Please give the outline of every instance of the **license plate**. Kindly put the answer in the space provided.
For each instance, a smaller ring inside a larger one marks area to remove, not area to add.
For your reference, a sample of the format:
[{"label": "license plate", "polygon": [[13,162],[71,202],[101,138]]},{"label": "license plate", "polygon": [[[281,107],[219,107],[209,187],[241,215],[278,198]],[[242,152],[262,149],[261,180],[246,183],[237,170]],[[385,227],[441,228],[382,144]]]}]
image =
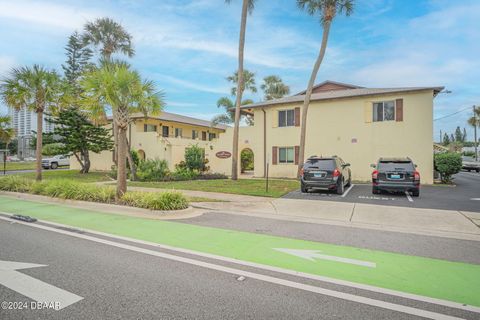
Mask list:
[{"label": "license plate", "polygon": [[323,177],[323,174],[321,173],[314,173],[314,177],[320,178],[318,177]]},{"label": "license plate", "polygon": [[401,176],[398,174],[391,174],[390,177],[392,179],[401,179]]}]

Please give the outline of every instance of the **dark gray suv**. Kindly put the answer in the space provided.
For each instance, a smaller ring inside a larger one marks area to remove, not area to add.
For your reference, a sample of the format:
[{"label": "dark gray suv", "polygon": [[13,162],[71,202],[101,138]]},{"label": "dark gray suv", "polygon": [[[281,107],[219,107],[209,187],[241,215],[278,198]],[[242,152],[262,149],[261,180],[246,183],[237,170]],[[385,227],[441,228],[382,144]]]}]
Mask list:
[{"label": "dark gray suv", "polygon": [[372,173],[372,194],[378,194],[382,191],[397,192],[411,192],[413,196],[418,197],[420,192],[420,175],[416,168],[416,166],[410,158],[380,158],[377,163],[371,166],[376,169]]},{"label": "dark gray suv", "polygon": [[351,184],[351,175],[350,164],[345,162],[340,158],[335,156],[331,157],[320,157],[315,156],[308,158],[303,167],[301,173],[301,192],[305,193],[312,189],[335,190],[339,194],[343,194],[345,187],[349,187]]}]

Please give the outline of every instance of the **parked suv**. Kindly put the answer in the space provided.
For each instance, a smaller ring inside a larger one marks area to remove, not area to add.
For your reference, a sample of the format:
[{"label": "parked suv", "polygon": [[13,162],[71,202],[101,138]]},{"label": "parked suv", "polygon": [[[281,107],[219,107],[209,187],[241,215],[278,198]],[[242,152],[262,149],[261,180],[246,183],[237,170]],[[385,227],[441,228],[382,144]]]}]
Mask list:
[{"label": "parked suv", "polygon": [[64,166],[68,166],[70,165],[69,156],[67,155],[57,155],[50,158],[48,158],[42,159],[42,167],[45,169],[49,169],[49,168],[53,169],[57,169],[59,167]]},{"label": "parked suv", "polygon": [[308,158],[303,167],[301,173],[301,192],[305,193],[312,189],[335,190],[339,194],[343,194],[345,187],[349,187],[351,183],[351,175],[350,164],[345,162],[340,158],[335,156],[331,157],[321,157],[313,156]]},{"label": "parked suv", "polygon": [[372,194],[378,194],[382,191],[397,192],[411,192],[413,196],[418,197],[420,190],[420,175],[416,168],[416,166],[410,158],[380,158],[377,163],[371,166],[376,169],[372,173]]}]

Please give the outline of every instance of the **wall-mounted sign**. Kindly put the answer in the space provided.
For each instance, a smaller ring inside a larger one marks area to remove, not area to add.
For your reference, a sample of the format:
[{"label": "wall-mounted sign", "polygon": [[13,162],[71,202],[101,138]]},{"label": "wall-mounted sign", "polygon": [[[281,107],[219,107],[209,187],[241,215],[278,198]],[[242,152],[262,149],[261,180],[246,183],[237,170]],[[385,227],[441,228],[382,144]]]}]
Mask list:
[{"label": "wall-mounted sign", "polygon": [[220,158],[221,159],[226,159],[231,157],[231,153],[227,151],[220,151],[216,153],[216,157]]}]

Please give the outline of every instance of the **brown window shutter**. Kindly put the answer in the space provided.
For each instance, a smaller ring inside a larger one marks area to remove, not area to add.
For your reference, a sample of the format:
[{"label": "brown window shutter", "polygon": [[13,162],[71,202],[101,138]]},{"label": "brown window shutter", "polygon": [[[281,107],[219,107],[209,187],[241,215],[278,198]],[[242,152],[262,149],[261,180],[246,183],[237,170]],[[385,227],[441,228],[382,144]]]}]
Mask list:
[{"label": "brown window shutter", "polygon": [[278,158],[278,154],[277,156],[278,151],[278,147],[274,147],[276,146],[272,147],[272,165],[276,165],[278,160],[277,160]]},{"label": "brown window shutter", "polygon": [[300,107],[296,107],[294,110],[294,116],[295,126],[298,127],[300,126]]},{"label": "brown window shutter", "polygon": [[298,165],[299,163],[299,146],[295,146],[295,165]]},{"label": "brown window shutter", "polygon": [[396,105],[395,103],[396,113],[396,121],[403,121],[403,99],[396,99]]}]

